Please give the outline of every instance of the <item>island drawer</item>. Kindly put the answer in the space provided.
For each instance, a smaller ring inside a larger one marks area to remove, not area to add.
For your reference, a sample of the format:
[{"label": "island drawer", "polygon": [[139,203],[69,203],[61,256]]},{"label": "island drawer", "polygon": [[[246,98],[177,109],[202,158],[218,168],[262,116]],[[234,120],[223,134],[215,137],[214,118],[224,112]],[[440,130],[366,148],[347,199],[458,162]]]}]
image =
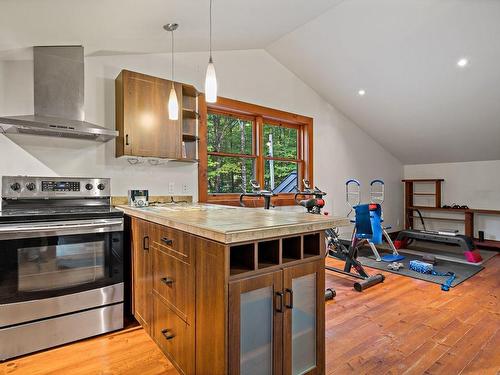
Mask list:
[{"label": "island drawer", "polygon": [[182,374],[194,374],[195,368],[195,357],[194,353],[195,349],[194,332],[193,326],[186,323],[181,319],[166,305],[162,301],[158,296],[154,296],[154,315],[153,338],[160,348]]},{"label": "island drawer", "polygon": [[155,246],[153,249],[153,289],[156,294],[163,299],[165,303],[181,317],[185,321],[189,323],[194,319],[195,293],[195,271],[194,266],[178,259],[170,252],[164,248]]},{"label": "island drawer", "polygon": [[156,245],[174,257],[184,262],[189,263],[192,261],[192,248],[191,244],[192,236],[179,230],[160,225],[155,225],[153,240]]}]

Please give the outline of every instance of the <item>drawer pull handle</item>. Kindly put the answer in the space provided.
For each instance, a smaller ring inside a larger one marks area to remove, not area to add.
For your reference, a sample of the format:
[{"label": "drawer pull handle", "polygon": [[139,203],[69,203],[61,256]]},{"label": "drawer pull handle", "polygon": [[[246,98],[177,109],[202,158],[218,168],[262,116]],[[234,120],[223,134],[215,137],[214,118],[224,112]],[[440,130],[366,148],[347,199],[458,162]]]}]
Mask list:
[{"label": "drawer pull handle", "polygon": [[278,301],[276,308],[276,311],[282,313],[283,311],[283,299],[284,293],[281,291],[277,292],[276,291],[276,295],[279,299],[279,303]]},{"label": "drawer pull handle", "polygon": [[293,308],[293,293],[292,289],[286,288],[284,292],[289,294],[289,303],[285,303],[285,307],[291,309]]},{"label": "drawer pull handle", "polygon": [[162,237],[161,240],[161,241],[167,245],[171,245],[173,244],[173,240],[166,237]]},{"label": "drawer pull handle", "polygon": [[166,340],[170,340],[174,338],[175,336],[175,334],[173,334],[172,330],[168,329],[162,329],[161,332],[163,336],[164,336]]},{"label": "drawer pull handle", "polygon": [[167,285],[167,286],[171,286],[174,282],[174,280],[172,278],[168,277],[163,277],[162,279],[161,277],[161,282]]},{"label": "drawer pull handle", "polygon": [[143,249],[149,251],[149,236],[145,236],[144,238],[143,236]]}]

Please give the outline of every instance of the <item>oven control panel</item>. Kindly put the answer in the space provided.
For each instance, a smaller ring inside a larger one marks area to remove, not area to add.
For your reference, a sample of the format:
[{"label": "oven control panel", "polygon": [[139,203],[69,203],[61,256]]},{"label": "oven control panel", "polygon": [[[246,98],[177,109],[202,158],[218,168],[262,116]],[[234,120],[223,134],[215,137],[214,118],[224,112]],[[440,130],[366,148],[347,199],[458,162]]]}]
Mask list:
[{"label": "oven control panel", "polygon": [[63,197],[77,198],[78,197],[108,197],[111,195],[110,186],[110,179],[106,178],[78,178],[60,177],[62,178],[46,177],[14,176],[2,176],[2,198],[6,199],[29,198],[40,198]]},{"label": "oven control panel", "polygon": [[41,181],[42,191],[55,191],[59,192],[64,191],[79,192],[80,190],[80,181]]}]

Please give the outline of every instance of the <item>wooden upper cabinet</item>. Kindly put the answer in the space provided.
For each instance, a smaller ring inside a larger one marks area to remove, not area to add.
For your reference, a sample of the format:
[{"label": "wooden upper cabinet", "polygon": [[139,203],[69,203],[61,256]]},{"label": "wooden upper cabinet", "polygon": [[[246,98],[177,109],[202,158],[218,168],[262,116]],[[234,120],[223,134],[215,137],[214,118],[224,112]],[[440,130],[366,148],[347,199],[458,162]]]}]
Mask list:
[{"label": "wooden upper cabinet", "polygon": [[[116,128],[119,133],[116,143],[116,157],[124,156],[151,157],[180,159],[182,155],[182,114],[179,115],[179,120],[168,120],[168,100],[172,82],[164,79],[130,71],[122,70],[115,81],[116,117]],[[179,103],[180,110],[182,113],[182,83],[174,83]]]}]

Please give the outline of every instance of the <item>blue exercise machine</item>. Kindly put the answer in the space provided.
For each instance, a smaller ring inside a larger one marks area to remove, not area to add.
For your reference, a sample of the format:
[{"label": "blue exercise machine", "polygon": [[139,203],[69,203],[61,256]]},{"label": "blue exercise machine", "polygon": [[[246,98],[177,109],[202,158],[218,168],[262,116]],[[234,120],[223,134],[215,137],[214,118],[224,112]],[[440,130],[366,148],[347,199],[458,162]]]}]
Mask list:
[{"label": "blue exercise machine", "polygon": [[[365,270],[363,266],[357,259],[358,247],[362,242],[353,243],[347,248],[339,237],[336,227],[325,230],[327,245],[327,249],[326,256],[339,259],[345,262],[344,268],[342,269],[331,266],[325,266],[326,270],[332,271],[348,275],[362,280],[353,284],[355,290],[360,292],[372,286],[384,281],[384,276],[380,274],[370,276]],[[305,190],[295,194],[295,199],[296,203],[306,208],[308,213],[315,214],[322,214],[322,209],[325,204],[323,197],[327,194],[316,187],[312,189],[307,180],[303,180]],[[377,221],[377,215],[363,217],[359,215],[359,224],[367,224],[364,222],[367,218],[369,224],[371,219]],[[335,295],[334,289],[327,289],[325,293],[325,299],[332,299]],[[357,230],[360,235],[365,232],[361,227]],[[303,196],[308,198],[306,199],[298,200],[298,196]]]},{"label": "blue exercise machine", "polygon": [[[385,198],[385,185],[383,181],[378,178],[370,182],[370,202],[366,204],[361,204],[361,184],[356,179],[351,179],[346,182],[346,201],[352,210],[348,213],[348,218],[353,211],[356,217],[350,221],[355,224],[351,241],[351,247],[357,248],[366,242],[370,247],[377,261],[394,262],[404,259],[404,256],[400,255],[394,245],[387,231],[391,226],[383,226],[382,205]],[[381,257],[376,246],[383,243],[383,238],[385,238],[393,254],[385,255]]]}]

